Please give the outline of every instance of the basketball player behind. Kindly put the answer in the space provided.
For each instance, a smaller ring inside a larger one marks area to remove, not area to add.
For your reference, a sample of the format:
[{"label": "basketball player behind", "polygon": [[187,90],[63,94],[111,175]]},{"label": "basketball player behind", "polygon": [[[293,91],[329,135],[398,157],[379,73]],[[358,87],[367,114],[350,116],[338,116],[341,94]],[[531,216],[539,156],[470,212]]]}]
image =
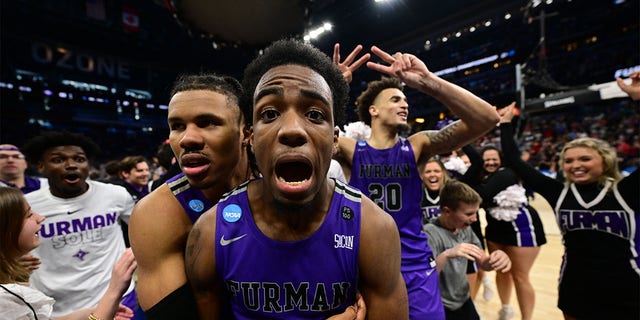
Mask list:
[{"label": "basketball player behind", "polygon": [[[444,310],[440,295],[434,254],[428,246],[426,236],[422,230],[420,201],[422,194],[422,181],[416,165],[438,154],[443,154],[457,149],[479,137],[495,126],[499,119],[497,113],[488,103],[464,89],[440,78],[429,71],[423,62],[413,55],[400,53],[391,55],[374,46],[371,50],[384,64],[367,62],[368,68],[393,77],[371,82],[356,102],[360,120],[371,127],[371,137],[365,141],[357,141],[344,137],[339,137],[339,150],[335,158],[343,165],[351,168],[350,184],[361,190],[378,205],[393,217],[399,229],[402,246],[402,270],[408,293],[411,319],[445,319]],[[460,120],[454,122],[438,131],[425,131],[417,133],[405,139],[399,136],[399,131],[407,129],[409,106],[401,83],[432,96],[448,107]],[[350,55],[343,63],[339,63],[339,45],[334,47],[334,61],[343,72],[352,71]]]}]

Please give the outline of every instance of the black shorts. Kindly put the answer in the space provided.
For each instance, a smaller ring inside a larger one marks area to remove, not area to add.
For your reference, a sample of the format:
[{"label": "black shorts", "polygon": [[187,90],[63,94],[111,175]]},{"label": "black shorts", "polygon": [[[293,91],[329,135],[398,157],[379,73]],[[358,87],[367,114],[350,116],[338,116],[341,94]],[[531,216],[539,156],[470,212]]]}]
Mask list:
[{"label": "black shorts", "polygon": [[487,225],[485,229],[485,234],[486,240],[505,245],[523,247],[535,247],[543,245],[547,242],[543,226],[540,218],[536,210],[532,207],[528,205],[525,207],[520,208],[520,213],[515,220],[509,222],[495,219],[488,212],[489,208],[486,215]]}]

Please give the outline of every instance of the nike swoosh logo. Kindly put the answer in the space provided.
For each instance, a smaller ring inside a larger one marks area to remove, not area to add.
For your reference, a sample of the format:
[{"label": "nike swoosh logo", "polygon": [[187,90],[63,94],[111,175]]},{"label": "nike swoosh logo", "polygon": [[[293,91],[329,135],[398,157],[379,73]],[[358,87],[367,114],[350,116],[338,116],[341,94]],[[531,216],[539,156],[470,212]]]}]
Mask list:
[{"label": "nike swoosh logo", "polygon": [[437,269],[434,268],[430,270],[428,270],[426,271],[426,275],[429,276]]},{"label": "nike swoosh logo", "polygon": [[78,210],[71,211],[67,211],[67,214],[72,214],[80,211],[81,210],[83,209],[76,209]]},{"label": "nike swoosh logo", "polygon": [[220,239],[220,245],[222,246],[226,246],[232,243],[241,239],[247,235],[248,234],[244,234],[242,235],[234,238],[228,239],[224,239],[224,234]]}]

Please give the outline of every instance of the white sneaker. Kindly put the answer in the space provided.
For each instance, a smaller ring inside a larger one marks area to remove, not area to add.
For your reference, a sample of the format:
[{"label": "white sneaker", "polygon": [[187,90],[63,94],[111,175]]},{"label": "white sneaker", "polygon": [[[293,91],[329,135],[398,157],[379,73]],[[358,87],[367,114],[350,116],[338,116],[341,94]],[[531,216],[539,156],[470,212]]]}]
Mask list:
[{"label": "white sneaker", "polygon": [[483,297],[485,301],[488,301],[492,299],[494,295],[494,289],[492,284],[488,276],[484,276],[482,282],[484,288],[483,291]]},{"label": "white sneaker", "polygon": [[499,312],[499,316],[498,320],[507,320],[513,318],[515,312],[514,312],[513,308],[509,305],[503,305]]}]

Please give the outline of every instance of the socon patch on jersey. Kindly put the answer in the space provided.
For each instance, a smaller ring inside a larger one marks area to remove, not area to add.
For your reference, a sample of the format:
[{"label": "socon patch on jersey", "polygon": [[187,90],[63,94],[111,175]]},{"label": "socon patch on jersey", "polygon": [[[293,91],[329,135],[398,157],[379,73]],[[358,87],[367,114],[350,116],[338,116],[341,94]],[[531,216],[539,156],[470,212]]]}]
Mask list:
[{"label": "socon patch on jersey", "polygon": [[223,217],[225,221],[230,222],[235,222],[239,220],[241,218],[242,214],[242,210],[238,205],[234,204],[230,204],[225,207],[222,212]]},{"label": "socon patch on jersey", "polygon": [[194,200],[190,200],[188,204],[191,209],[196,212],[200,212],[203,211],[204,207],[204,203],[201,200],[197,199],[192,199]]},{"label": "socon patch on jersey", "polygon": [[353,210],[350,207],[344,206],[341,211],[342,218],[346,220],[350,220],[353,218],[354,214]]}]

